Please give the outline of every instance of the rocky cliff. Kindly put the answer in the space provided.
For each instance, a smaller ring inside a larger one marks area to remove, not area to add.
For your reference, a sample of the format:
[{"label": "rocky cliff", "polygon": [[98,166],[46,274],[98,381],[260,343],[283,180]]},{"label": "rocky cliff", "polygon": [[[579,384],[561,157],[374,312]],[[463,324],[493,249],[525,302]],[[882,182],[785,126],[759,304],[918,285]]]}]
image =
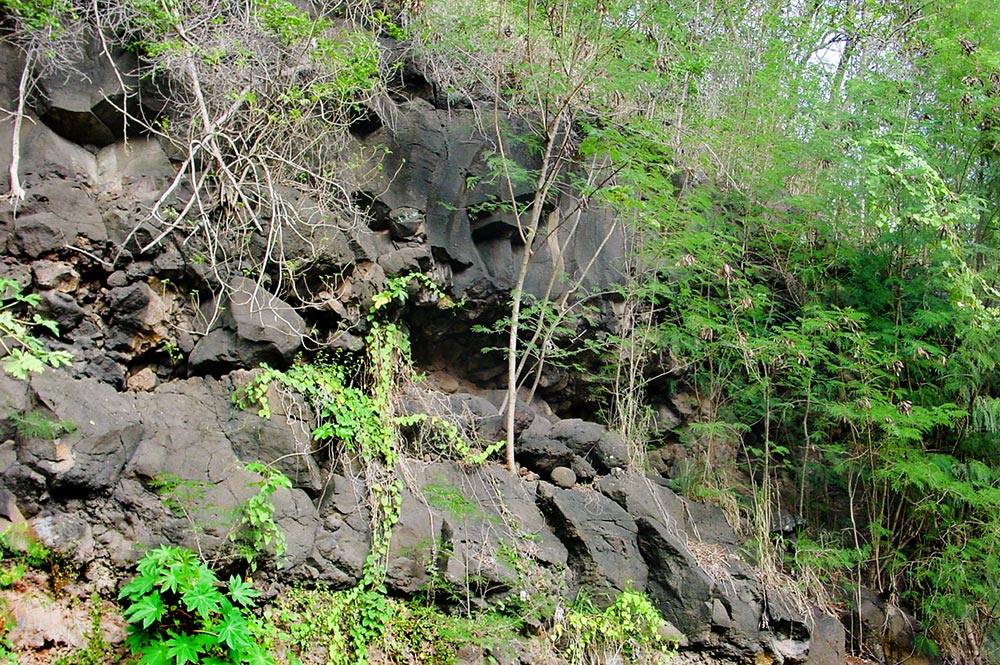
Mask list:
[{"label": "rocky cliff", "polygon": [[[502,318],[522,247],[511,214],[491,204],[507,195],[485,177],[492,140],[473,108],[442,107],[418,85],[403,86],[351,131],[353,218],[323,216],[308,195],[285,196],[299,207],[296,226],[263,219],[246,252],[278,255],[283,260],[257,271],[234,270],[207,257],[197,228],[171,226],[171,216],[191,202],[192,186],[175,146],[144,132],[128,133],[121,111],[125,99],[159,112],[141,81],[125,79],[86,48],[75,69],[45,78],[20,135],[20,173],[26,196],[0,206],[0,276],[15,279],[42,299],[37,311],[60,325],[44,342],[74,354],[72,366],[33,375],[27,381],[1,377],[0,511],[7,522],[27,521],[43,543],[67,552],[96,592],[114,594],[114,582],[150,545],[179,542],[209,554],[227,545],[224,518],[254,491],[250,461],[272,463],[292,480],[293,488],[275,493],[276,521],[288,539],[287,555],[268,575],[278,584],[303,583],[342,588],[358,582],[372,539],[365,477],[344,457],[314,446],[315,406],[291,394],[272,393],[270,419],[239,407],[232,399],[261,362],[286,368],[302,353],[362,350],[373,300],[397,276],[418,273],[431,277],[439,292],[411,286],[408,299],[391,314],[411,335],[414,357],[428,378],[401,389],[402,408],[453,422],[480,447],[502,437],[503,357],[477,351],[487,342],[470,329]],[[626,472],[629,451],[619,437],[602,425],[571,417],[587,412],[587,377],[562,370],[545,371],[537,397],[518,414],[517,458],[523,472],[511,474],[497,464],[471,465],[413,445],[394,473],[403,481],[401,514],[388,553],[386,584],[394,594],[413,594],[437,585],[462,587],[476,607],[541,590],[568,599],[584,588],[593,593],[642,589],[683,636],[678,662],[843,663],[845,630],[838,622],[760,579],[719,508],[682,499],[661,476]],[[553,202],[553,210],[574,211],[575,224],[558,227],[532,263],[526,290],[553,298],[578,280],[598,305],[596,318],[577,331],[596,339],[614,327],[614,298],[599,296],[619,280],[627,235],[612,216],[597,207],[583,209],[568,190]],[[4,108],[15,108],[23,58],[8,45],[0,45],[0,94]],[[163,499],[164,478],[198,490],[183,511]],[[9,165],[13,123],[0,123],[4,173]],[[50,424],[47,432],[24,425],[34,417]],[[531,199],[527,186],[514,197]]]}]

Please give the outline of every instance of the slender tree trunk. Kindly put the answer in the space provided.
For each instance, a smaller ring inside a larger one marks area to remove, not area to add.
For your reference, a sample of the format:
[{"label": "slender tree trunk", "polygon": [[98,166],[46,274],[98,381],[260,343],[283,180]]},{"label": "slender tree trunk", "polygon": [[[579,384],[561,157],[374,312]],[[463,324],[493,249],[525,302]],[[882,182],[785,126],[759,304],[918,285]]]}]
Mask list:
[{"label": "slender tree trunk", "polygon": [[[510,325],[508,330],[507,389],[505,420],[506,432],[506,464],[509,471],[516,471],[515,451],[514,446],[519,371],[517,354],[523,291],[528,269],[535,252],[535,243],[539,228],[545,200],[554,180],[554,170],[558,168],[558,160],[553,164],[553,156],[556,140],[560,127],[560,117],[558,114],[546,129],[546,147],[536,183],[536,189],[527,226],[523,228],[519,223],[519,231],[524,242],[524,250],[519,263],[511,296],[512,304]],[[507,177],[508,188],[512,203],[516,205],[509,173]],[[498,143],[501,147],[501,156],[503,142],[498,129]],[[519,214],[515,208],[515,215],[519,220]]]},{"label": "slender tree trunk", "polygon": [[25,108],[28,91],[30,72],[33,65],[34,50],[27,50],[24,67],[21,74],[18,90],[18,101],[17,108],[14,114],[14,121],[12,131],[11,154],[11,160],[9,168],[9,190],[8,197],[11,202],[16,204],[25,198],[26,193],[19,179],[20,153],[20,144],[21,132],[25,115]]}]

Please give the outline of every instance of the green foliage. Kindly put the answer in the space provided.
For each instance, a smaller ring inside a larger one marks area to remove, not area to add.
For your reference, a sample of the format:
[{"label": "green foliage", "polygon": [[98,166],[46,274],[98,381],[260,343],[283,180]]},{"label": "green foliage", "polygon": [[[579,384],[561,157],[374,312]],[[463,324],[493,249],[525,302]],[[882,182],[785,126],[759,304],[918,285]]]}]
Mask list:
[{"label": "green foliage", "polygon": [[264,479],[250,484],[259,488],[257,493],[241,503],[237,510],[237,522],[234,530],[230,534],[230,539],[236,546],[239,553],[247,562],[251,571],[256,570],[259,557],[266,552],[273,552],[273,556],[279,561],[287,549],[285,536],[274,521],[275,506],[270,499],[278,489],[290,489],[292,485],[291,480],[279,471],[262,463],[256,462],[247,465],[246,469],[251,472],[260,474]]},{"label": "green foliage", "polygon": [[24,309],[37,307],[41,301],[37,294],[24,294],[19,282],[6,278],[0,278],[0,345],[5,353],[2,363],[4,370],[16,378],[26,379],[28,374],[42,371],[46,366],[58,368],[72,363],[72,353],[63,350],[53,351],[46,349],[43,341],[34,335],[33,328],[42,327],[57,337],[59,333],[57,323],[36,314],[27,319],[19,313]]},{"label": "green foliage", "polygon": [[368,589],[358,586],[345,591],[331,592],[297,590],[289,594],[280,605],[280,621],[289,626],[292,645],[302,653],[307,653],[318,644],[325,646],[327,665],[361,665],[368,662],[369,647],[374,646],[381,637],[392,617],[393,606],[386,596],[383,588]]},{"label": "green foliage", "polygon": [[0,0],[0,8],[14,17],[24,30],[31,32],[50,31],[57,33],[63,29],[62,21],[73,17],[73,5],[66,0]]},{"label": "green foliage", "polygon": [[170,473],[160,473],[150,480],[149,485],[160,497],[166,507],[177,516],[190,516],[194,514],[204,497],[207,481],[197,481],[187,480]]},{"label": "green foliage", "polygon": [[129,622],[127,644],[143,665],[199,663],[249,663],[261,665],[276,662],[255,640],[254,635],[260,631],[259,620],[250,612],[258,593],[251,583],[233,576],[224,584],[191,550],[170,546],[161,546],[146,553],[137,566],[137,576],[120,590],[119,599],[126,602],[124,617]]},{"label": "green foliage", "polygon": [[8,417],[20,437],[37,438],[47,440],[54,440],[65,434],[71,434],[76,431],[76,425],[69,422],[60,422],[52,420],[39,411],[28,411],[22,414],[14,413]]},{"label": "green foliage", "polygon": [[[388,279],[386,290],[374,296],[368,318],[370,331],[366,339],[366,356],[360,361],[344,354],[335,357],[319,356],[311,363],[300,362],[284,372],[264,365],[252,381],[233,396],[234,402],[243,408],[253,405],[258,407],[258,415],[265,418],[271,416],[267,395],[273,383],[304,396],[313,405],[318,423],[311,436],[317,443],[331,446],[342,454],[356,456],[366,464],[371,498],[373,540],[362,583],[365,588],[380,587],[392,529],[398,518],[402,499],[401,481],[393,475],[400,453],[401,427],[415,425],[413,417],[395,415],[394,400],[399,385],[412,377],[408,340],[398,325],[385,320],[391,304],[404,304],[412,288],[425,287],[444,308],[453,305],[428,276],[415,273]],[[474,454],[464,441],[458,449],[464,460],[485,459],[495,448]],[[456,430],[445,426],[445,430],[454,435]]]},{"label": "green foliage", "polygon": [[453,485],[445,485],[430,483],[424,486],[422,491],[425,499],[430,506],[437,508],[458,519],[467,518],[478,513],[478,507],[463,494],[460,488]]},{"label": "green foliage", "polygon": [[422,665],[453,665],[458,662],[458,649],[470,645],[486,646],[505,642],[513,630],[510,620],[493,615],[470,618],[449,616],[434,608],[387,597],[380,589],[366,591],[356,587],[345,591],[295,589],[284,596],[275,607],[269,608],[269,619],[288,632],[293,651],[300,657],[317,659],[328,665],[365,665],[372,661],[371,654],[377,653],[388,662],[410,662]]},{"label": "green foliage", "polygon": [[53,555],[51,551],[40,543],[28,531],[26,524],[18,524],[9,527],[0,533],[0,589],[8,589],[17,582],[31,569],[41,569],[49,567],[53,560]]},{"label": "green foliage", "polygon": [[554,637],[573,665],[623,661],[633,663],[668,663],[680,638],[679,634],[671,635],[664,630],[666,625],[659,613],[646,596],[628,587],[618,595],[614,602],[603,611],[599,611],[585,598],[580,599],[566,614],[564,624],[558,624]]}]

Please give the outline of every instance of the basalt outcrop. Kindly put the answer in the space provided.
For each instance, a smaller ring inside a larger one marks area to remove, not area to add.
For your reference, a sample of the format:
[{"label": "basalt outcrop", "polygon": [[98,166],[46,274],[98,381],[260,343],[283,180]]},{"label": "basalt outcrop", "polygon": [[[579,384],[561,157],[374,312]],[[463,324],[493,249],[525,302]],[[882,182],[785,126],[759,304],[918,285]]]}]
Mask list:
[{"label": "basalt outcrop", "polygon": [[[99,61],[87,61],[86,76],[48,82],[21,134],[21,171],[26,197],[0,207],[0,276],[16,279],[41,298],[40,313],[58,322],[61,335],[45,342],[74,354],[73,366],[21,380],[0,376],[0,489],[6,522],[26,520],[44,543],[65,550],[103,594],[102,580],[135,562],[145,547],[170,541],[209,552],[226,546],[227,516],[254,491],[247,461],[274,463],[294,484],[274,495],[277,521],[289,544],[274,579],[346,587],[358,581],[372,537],[363,484],[342,459],[315,446],[309,434],[316,420],[308,404],[275,398],[269,420],[234,405],[232,397],[260,362],[286,367],[300,352],[361,349],[372,299],[394,275],[427,273],[459,308],[444,308],[440,296],[417,290],[396,316],[413,337],[414,355],[430,377],[401,396],[406,409],[435,413],[488,442],[501,437],[502,357],[477,351],[485,344],[470,327],[501,318],[522,248],[511,215],[488,203],[508,196],[496,185],[467,186],[486,173],[490,142],[471,109],[440,108],[410,90],[390,101],[392,122],[360,125],[354,136],[358,149],[377,147],[385,162],[366,181],[354,183],[354,200],[367,214],[365,226],[323,220],[284,234],[279,254],[294,258],[305,289],[278,273],[222,274],[189,250],[182,234],[164,234],[149,212],[178,173],[175,149],[150,136],[130,135],[114,110],[137,93],[139,81],[111,79]],[[610,593],[630,587],[646,591],[683,637],[683,658],[693,663],[717,659],[819,664],[843,662],[844,632],[839,623],[764,584],[745,560],[739,540],[717,507],[690,502],[674,493],[660,475],[627,474],[628,448],[603,425],[567,417],[579,413],[586,380],[561,372],[540,382],[540,396],[518,414],[517,457],[524,473],[416,455],[401,462],[397,475],[404,480],[402,516],[393,531],[386,584],[405,595],[448,583],[468,587],[473,604],[485,605],[513,593],[547,591],[569,598],[582,588]],[[573,231],[559,228],[532,263],[526,290],[543,295],[555,273],[596,292],[618,280],[626,236],[610,213],[595,207],[584,211]],[[21,59],[0,43],[0,87],[5,108],[14,107]],[[164,479],[177,479],[197,495],[183,506],[163,501]],[[613,326],[613,301],[603,299],[592,332]],[[29,413],[56,427],[45,434],[23,425]],[[662,405],[661,421],[680,424],[685,414]],[[563,192],[553,211],[575,209],[579,201]],[[12,123],[1,123],[0,146],[10,146]],[[186,196],[182,185],[165,202]],[[318,275],[338,276],[319,287]],[[527,186],[514,196],[531,199]],[[531,154],[515,155],[530,166]]]}]

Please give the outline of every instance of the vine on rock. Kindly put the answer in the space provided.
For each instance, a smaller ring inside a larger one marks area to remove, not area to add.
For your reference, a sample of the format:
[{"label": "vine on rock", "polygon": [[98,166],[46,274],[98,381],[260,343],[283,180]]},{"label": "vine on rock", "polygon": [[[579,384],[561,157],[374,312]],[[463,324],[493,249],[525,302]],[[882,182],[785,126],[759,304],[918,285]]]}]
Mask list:
[{"label": "vine on rock", "polygon": [[233,397],[241,407],[256,406],[261,417],[270,417],[271,412],[267,396],[271,386],[276,384],[302,395],[314,406],[318,423],[312,433],[314,441],[362,464],[368,493],[372,540],[359,585],[330,597],[325,610],[334,619],[324,632],[330,645],[328,662],[337,665],[368,663],[368,647],[382,637],[392,613],[384,583],[392,531],[400,516],[403,485],[395,471],[400,459],[401,426],[412,423],[412,417],[398,415],[396,400],[402,385],[412,378],[409,342],[404,330],[387,316],[389,304],[406,302],[411,284],[426,286],[446,304],[451,304],[430,278],[419,273],[389,279],[387,290],[374,296],[368,317],[369,329],[364,357],[358,360],[345,355],[320,355],[312,363],[300,362],[285,371],[263,365],[252,381]]}]

